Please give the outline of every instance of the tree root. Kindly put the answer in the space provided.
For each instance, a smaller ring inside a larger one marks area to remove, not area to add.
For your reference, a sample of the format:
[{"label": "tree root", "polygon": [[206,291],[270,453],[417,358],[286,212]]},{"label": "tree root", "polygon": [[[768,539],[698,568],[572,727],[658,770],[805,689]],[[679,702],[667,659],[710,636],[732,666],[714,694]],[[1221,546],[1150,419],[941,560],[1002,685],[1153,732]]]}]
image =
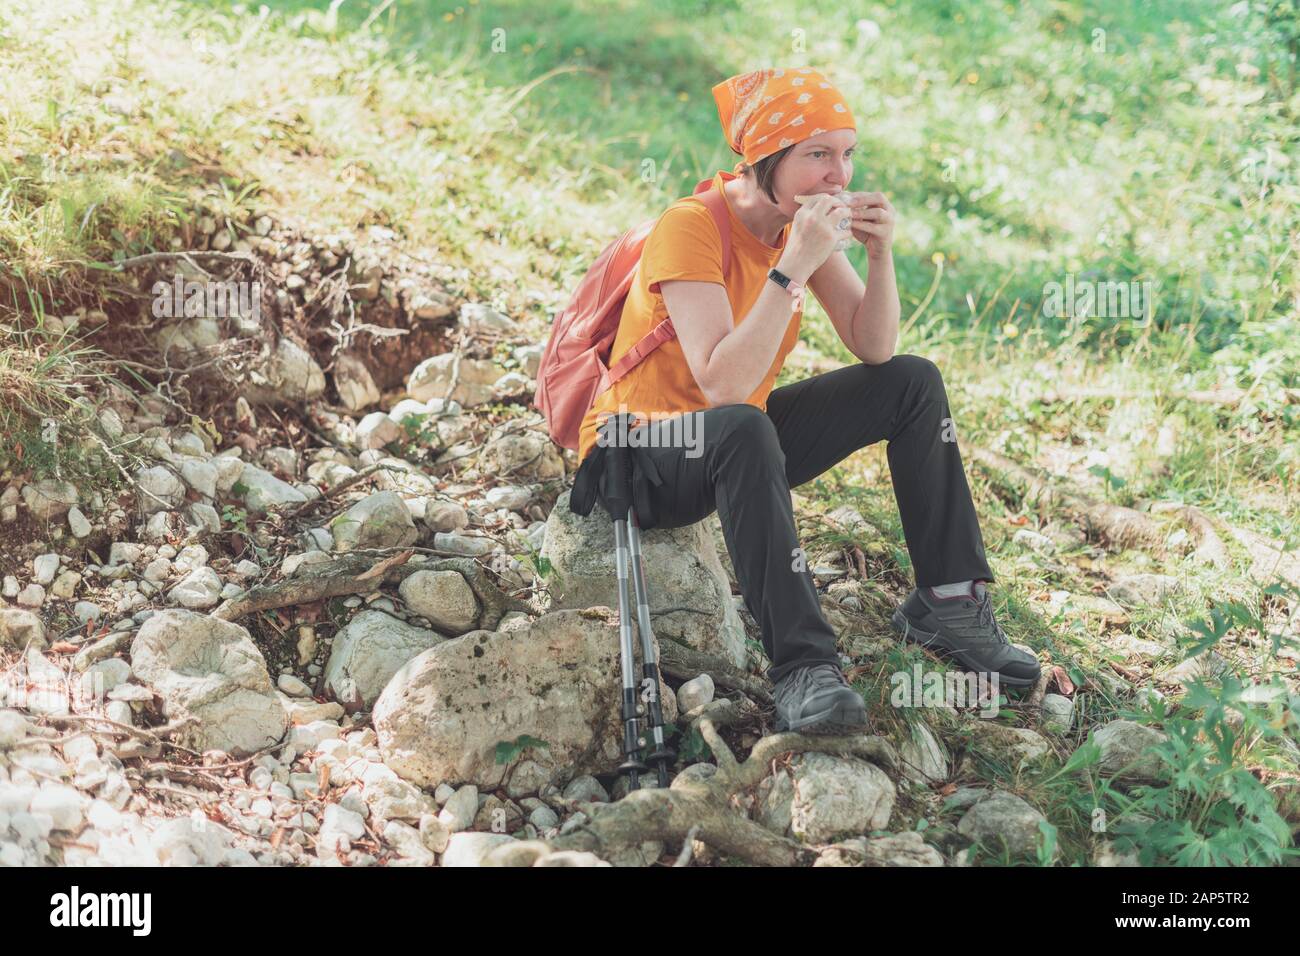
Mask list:
[{"label": "tree root", "polygon": [[482,567],[470,557],[455,557],[407,565],[415,550],[406,549],[376,560],[375,555],[386,553],[386,549],[352,553],[325,564],[307,566],[299,576],[269,585],[255,587],[225,602],[212,612],[213,617],[232,622],[256,612],[309,603],[335,597],[376,592],[386,580],[399,581],[418,571],[454,570],[460,573],[476,595],[481,608],[477,629],[495,630],[506,613],[513,611],[530,612],[528,605],[501,591]]},{"label": "tree root", "polygon": [[1005,486],[1020,485],[1026,498],[1041,507],[1059,506],[1081,519],[1089,536],[1118,548],[1138,547],[1159,552],[1164,550],[1166,533],[1164,528],[1145,514],[1130,508],[1097,501],[1087,496],[1065,491],[1003,455],[979,446],[972,446],[969,451],[971,458]]},{"label": "tree root", "polygon": [[744,817],[731,806],[731,797],[760,783],[772,770],[772,763],[783,755],[813,751],[839,756],[854,756],[870,760],[889,770],[897,770],[898,756],[888,740],[874,735],[812,736],[795,733],[774,734],[760,739],[744,762],[738,762],[718,730],[747,716],[730,699],[720,699],[698,709],[694,722],[717,759],[717,773],[705,778],[678,778],[669,789],[650,788],[635,790],[614,804],[583,804],[591,819],[570,832],[547,841],[523,841],[496,848],[485,859],[484,866],[531,866],[539,859],[558,851],[590,852],[601,858],[650,840],[681,844],[691,835],[721,853],[755,865],[770,866],[812,865],[818,852]]},{"label": "tree root", "polygon": [[686,681],[705,673],[709,674],[717,688],[739,691],[765,705],[771,705],[773,700],[770,688],[764,681],[746,673],[720,657],[699,651],[672,640],[662,639],[658,642],[659,653],[658,657],[661,674]]}]

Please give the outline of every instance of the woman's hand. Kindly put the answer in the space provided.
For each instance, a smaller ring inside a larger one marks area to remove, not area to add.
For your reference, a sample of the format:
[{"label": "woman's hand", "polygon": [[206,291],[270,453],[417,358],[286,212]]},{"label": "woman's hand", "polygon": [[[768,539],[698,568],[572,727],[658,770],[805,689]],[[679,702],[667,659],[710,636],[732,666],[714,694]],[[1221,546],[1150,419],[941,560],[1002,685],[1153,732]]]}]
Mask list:
[{"label": "woman's hand", "polygon": [[852,237],[866,246],[868,259],[879,259],[891,254],[896,214],[893,206],[882,192],[844,192],[835,197],[850,211]]},{"label": "woman's hand", "polygon": [[824,194],[794,195],[794,200],[801,204],[794,217],[788,242],[796,252],[798,259],[806,264],[809,276],[816,271],[832,253],[842,248],[841,244],[851,241],[849,210],[839,197]]}]

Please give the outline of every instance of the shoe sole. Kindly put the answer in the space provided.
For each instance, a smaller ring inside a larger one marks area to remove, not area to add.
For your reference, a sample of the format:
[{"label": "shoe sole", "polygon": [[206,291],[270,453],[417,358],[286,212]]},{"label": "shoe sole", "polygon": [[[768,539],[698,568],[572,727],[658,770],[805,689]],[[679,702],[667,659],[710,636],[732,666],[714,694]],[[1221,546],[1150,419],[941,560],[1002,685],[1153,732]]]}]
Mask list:
[{"label": "shoe sole", "polygon": [[964,651],[947,646],[941,633],[926,631],[916,627],[906,616],[900,607],[894,613],[891,619],[892,626],[905,639],[955,660],[968,670],[977,673],[997,673],[999,684],[1016,688],[1032,687],[1038,682],[1038,677],[1027,679],[1008,676],[971,664]]},{"label": "shoe sole", "polygon": [[855,708],[843,703],[837,703],[820,713],[808,716],[788,726],[780,717],[776,722],[776,732],[793,732],[817,735],[835,735],[850,734],[865,731],[870,727],[864,709]]}]

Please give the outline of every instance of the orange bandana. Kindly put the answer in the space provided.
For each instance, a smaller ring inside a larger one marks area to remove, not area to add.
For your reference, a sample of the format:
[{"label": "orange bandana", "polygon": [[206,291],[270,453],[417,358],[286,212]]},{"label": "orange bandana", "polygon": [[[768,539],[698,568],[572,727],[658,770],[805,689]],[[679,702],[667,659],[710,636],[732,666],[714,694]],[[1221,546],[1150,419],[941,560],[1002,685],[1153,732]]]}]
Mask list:
[{"label": "orange bandana", "polygon": [[842,94],[815,69],[804,67],[792,69],[761,69],[733,76],[712,88],[723,130],[733,151],[742,155],[744,164],[752,165],[765,157],[804,140],[828,131],[847,128],[856,129],[856,124]]}]

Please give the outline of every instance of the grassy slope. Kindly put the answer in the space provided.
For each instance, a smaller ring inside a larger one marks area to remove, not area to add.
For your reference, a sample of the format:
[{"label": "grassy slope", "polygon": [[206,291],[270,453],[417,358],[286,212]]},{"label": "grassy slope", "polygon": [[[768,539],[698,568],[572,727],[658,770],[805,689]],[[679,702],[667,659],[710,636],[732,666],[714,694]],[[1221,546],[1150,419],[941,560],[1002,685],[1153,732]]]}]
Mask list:
[{"label": "grassy slope", "polygon": [[[455,266],[466,292],[534,323],[540,340],[552,310],[605,242],[735,159],[721,141],[709,86],[756,65],[809,63],[827,71],[853,102],[863,144],[853,187],[885,190],[901,213],[896,253],[906,328],[898,351],[925,353],[943,367],[963,445],[988,445],[1116,503],[1183,501],[1275,539],[1296,540],[1296,411],[1282,387],[1299,385],[1300,349],[1289,335],[1296,308],[1297,179],[1292,163],[1299,100],[1255,24],[1199,4],[1032,4],[1002,7],[952,2],[807,7],[783,3],[422,3],[323,5],[272,1],[266,18],[228,4],[17,1],[0,12],[0,243],[5,309],[27,331],[0,341],[8,423],[66,411],[67,386],[94,367],[35,321],[106,294],[79,265],[168,246],[203,202],[210,209],[267,211],[315,230],[386,225],[408,246]],[[1030,611],[1054,589],[1087,592],[1122,570],[1167,570],[1190,584],[1170,608],[1135,615],[1128,633],[1145,638],[1204,612],[1210,598],[1258,598],[1244,579],[1183,565],[1152,566],[1141,553],[1081,556],[1048,568],[1011,539],[1027,514],[969,469],[1013,638],[1046,648],[1082,677],[1107,668],[1106,624]],[[872,569],[888,581],[909,570],[881,446],[871,447],[806,488],[805,543],[813,551],[831,541],[815,514],[848,500],[893,537]],[[1044,284],[1073,274],[1108,280],[1153,279],[1161,284],[1155,322],[1049,320],[1039,308]],[[1170,392],[1227,383],[1250,390],[1235,410],[1182,401]],[[804,336],[810,358],[848,359],[823,316],[811,309]],[[1139,397],[1043,404],[1042,391],[1086,387]],[[1117,702],[1103,695],[1082,705],[1089,721],[1113,717]],[[1087,820],[1074,818],[1062,840],[1075,852],[1087,842]],[[1161,425],[1173,430],[1175,453],[1158,459],[1153,452]],[[811,366],[792,360],[780,382],[807,376]],[[1032,792],[1037,784],[1011,773],[1011,785]]]}]

